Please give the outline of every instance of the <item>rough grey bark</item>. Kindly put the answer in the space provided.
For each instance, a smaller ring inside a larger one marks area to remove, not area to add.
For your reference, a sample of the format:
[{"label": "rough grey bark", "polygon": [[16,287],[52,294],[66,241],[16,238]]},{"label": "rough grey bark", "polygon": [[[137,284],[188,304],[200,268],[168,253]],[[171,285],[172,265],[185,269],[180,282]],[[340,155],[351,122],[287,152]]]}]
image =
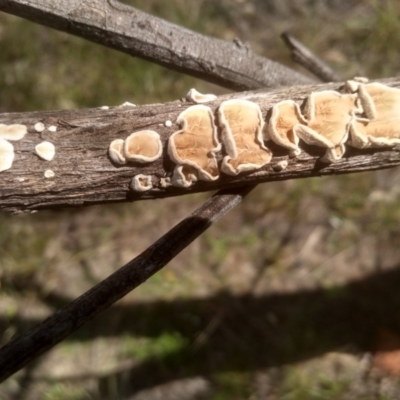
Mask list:
[{"label": "rough grey bark", "polygon": [[271,61],[252,52],[247,45],[242,45],[240,41],[229,42],[204,36],[147,14],[127,5],[111,0],[71,0],[65,1],[43,0],[0,0],[0,10],[7,12],[55,29],[67,32],[106,46],[156,63],[164,66],[234,90],[243,90],[302,84],[311,84],[313,80],[278,63]]},{"label": "rough grey bark", "polygon": [[[0,124],[26,124],[30,132],[21,140],[14,142],[16,156],[12,168],[0,174],[0,209],[13,212],[68,206],[75,206],[175,196],[189,193],[221,189],[249,184],[256,184],[270,181],[362,171],[389,167],[400,164],[400,154],[392,149],[368,150],[349,150],[345,158],[336,163],[328,165],[319,162],[319,156],[325,151],[321,148],[304,147],[304,152],[297,158],[289,159],[288,154],[281,148],[268,142],[275,156],[270,164],[254,172],[233,177],[222,174],[219,180],[211,182],[199,181],[188,189],[173,187],[162,187],[161,178],[171,175],[174,167],[165,150],[162,158],[148,165],[131,163],[125,166],[116,166],[107,155],[110,142],[118,137],[124,139],[134,131],[149,128],[160,133],[165,148],[168,137],[180,128],[175,123],[177,116],[190,104],[176,101],[171,103],[147,105],[135,107],[115,107],[108,110],[94,109],[0,114]],[[332,83],[319,85],[299,86],[271,91],[246,92],[222,96],[208,105],[215,111],[222,101],[232,98],[246,98],[259,104],[265,117],[272,105],[281,100],[290,99],[300,102],[313,91],[329,89],[340,90],[341,83]],[[132,178],[136,174],[152,175],[154,188],[146,192],[134,192],[128,188]],[[50,141],[56,146],[56,157],[51,161],[40,160],[34,153],[34,146],[43,140]],[[40,121],[46,125],[57,125],[57,132],[44,131],[40,134],[34,130],[34,124]],[[282,171],[276,163],[284,159],[290,160],[288,167]],[[400,79],[382,81],[391,86],[400,87]],[[55,178],[45,179],[44,172],[48,169],[54,170]],[[167,120],[173,121],[171,127],[164,126]]]}]

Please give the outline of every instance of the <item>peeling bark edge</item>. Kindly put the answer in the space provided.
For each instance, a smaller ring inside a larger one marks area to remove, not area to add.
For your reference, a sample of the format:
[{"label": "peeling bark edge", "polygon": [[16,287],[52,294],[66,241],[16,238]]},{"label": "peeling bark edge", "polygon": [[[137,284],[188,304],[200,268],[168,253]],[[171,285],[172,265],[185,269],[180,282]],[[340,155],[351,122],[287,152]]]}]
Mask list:
[{"label": "peeling bark edge", "polygon": [[[190,188],[162,187],[161,180],[170,175],[174,165],[168,158],[166,148],[168,137],[179,128],[175,123],[177,117],[184,109],[193,104],[176,101],[171,103],[146,105],[135,107],[113,107],[107,110],[93,109],[0,114],[0,123],[26,125],[29,133],[21,140],[14,142],[15,158],[12,168],[0,174],[0,210],[11,212],[29,212],[35,210],[61,207],[122,202],[144,199],[161,198],[280,180],[356,172],[392,167],[400,164],[400,153],[392,148],[386,149],[362,150],[348,149],[344,158],[336,163],[327,165],[318,161],[324,149],[303,146],[304,152],[297,158],[289,159],[285,151],[268,143],[274,154],[273,162],[254,172],[233,177],[223,175],[217,181],[207,182],[199,181]],[[142,129],[151,129],[160,133],[164,150],[162,158],[148,165],[131,163],[121,166],[113,164],[108,155],[109,144],[116,138],[126,138],[130,133]],[[262,91],[237,93],[223,96],[208,104],[214,112],[221,102],[233,98],[242,98],[256,102],[261,106],[264,119],[274,104],[285,99],[290,99],[300,102],[312,92],[319,90],[340,90],[341,84],[332,83],[312,86],[300,86],[266,92]],[[152,175],[153,189],[146,192],[133,192],[128,188],[132,178],[138,174]],[[34,147],[44,139],[55,145],[56,155],[52,161],[41,160],[34,153]],[[381,82],[393,87],[400,87],[400,79],[381,80]],[[33,126],[40,121],[47,127],[43,132],[37,132]],[[50,169],[54,172],[54,177],[46,179],[43,172]],[[288,166],[283,170],[278,166],[282,160],[289,160]],[[57,126],[57,132],[48,131],[48,126]],[[164,125],[166,120],[173,121],[171,128]]]}]

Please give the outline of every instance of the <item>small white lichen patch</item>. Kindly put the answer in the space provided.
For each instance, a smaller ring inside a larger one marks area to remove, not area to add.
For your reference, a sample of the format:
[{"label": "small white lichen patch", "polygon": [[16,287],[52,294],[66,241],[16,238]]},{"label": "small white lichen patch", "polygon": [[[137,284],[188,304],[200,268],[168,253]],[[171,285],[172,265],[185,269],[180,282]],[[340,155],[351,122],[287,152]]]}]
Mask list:
[{"label": "small white lichen patch", "polygon": [[123,150],[124,144],[124,140],[122,139],[116,139],[111,142],[109,149],[109,155],[112,160],[113,161],[118,164],[122,164],[120,165],[126,164],[126,159]]},{"label": "small white lichen patch", "polygon": [[45,129],[45,125],[41,122],[37,122],[34,126],[35,131],[38,132],[43,132]]},{"label": "small white lichen patch", "polygon": [[109,106],[101,106],[100,109],[103,110],[108,110],[109,108]]},{"label": "small white lichen patch", "polygon": [[133,177],[131,183],[130,187],[135,191],[137,191],[141,192],[146,191],[152,189],[153,186],[151,176],[142,174],[140,174]]},{"label": "small white lichen patch", "polygon": [[48,179],[50,179],[54,177],[55,175],[54,171],[50,170],[46,170],[44,173],[44,177]]},{"label": "small white lichen patch", "polygon": [[35,153],[41,158],[47,161],[51,161],[54,157],[55,153],[55,146],[51,143],[47,141],[43,141],[35,147]]},{"label": "small white lichen patch", "polygon": [[25,178],[21,177],[17,178],[16,177],[16,181],[20,183],[24,182],[25,180]]},{"label": "small white lichen patch", "polygon": [[12,144],[5,140],[4,139],[0,138],[0,172],[4,171],[10,168],[11,168],[14,158],[14,148]]},{"label": "small white lichen patch", "polygon": [[186,100],[194,103],[199,104],[209,102],[214,100],[217,99],[217,96],[213,94],[203,94],[197,91],[197,90],[193,88],[191,89],[190,89],[186,96]]},{"label": "small white lichen patch", "polygon": [[171,127],[172,126],[172,122],[170,120],[166,120],[168,121],[165,121],[164,125],[167,127]]},{"label": "small white lichen patch", "polygon": [[25,125],[17,124],[10,125],[0,124],[0,138],[8,140],[15,141],[22,139],[27,133],[27,128]]},{"label": "small white lichen patch", "polygon": [[56,132],[57,131],[57,127],[53,125],[52,125],[48,127],[48,131],[52,132]]}]

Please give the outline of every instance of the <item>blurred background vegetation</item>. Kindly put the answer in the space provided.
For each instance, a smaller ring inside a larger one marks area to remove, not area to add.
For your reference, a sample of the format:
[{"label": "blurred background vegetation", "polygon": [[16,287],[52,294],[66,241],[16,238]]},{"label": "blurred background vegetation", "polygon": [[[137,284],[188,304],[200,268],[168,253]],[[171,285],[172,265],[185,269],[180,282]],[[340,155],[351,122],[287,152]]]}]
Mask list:
[{"label": "blurred background vegetation", "polygon": [[[0,387],[0,399],[55,400],[145,399],[245,399],[254,400],[399,399],[400,295],[400,228],[400,182],[398,169],[352,175],[263,184],[251,193],[245,201],[142,286]],[[29,215],[0,215],[0,344],[32,326],[85,291],[144,250],[150,244],[209,197],[209,193],[170,199],[46,212]],[[279,34],[288,30],[345,77],[364,76],[378,79],[397,75],[400,62],[400,2],[393,0],[300,0],[292,3],[275,0],[169,0],[125,1],[147,12],[205,34],[228,40],[238,37],[260,54],[294,67]],[[127,101],[139,104],[172,100],[182,97],[192,86],[203,92],[224,93],[222,89],[62,33],[0,13],[0,112],[9,112],[48,109],[68,109],[120,104]]]}]

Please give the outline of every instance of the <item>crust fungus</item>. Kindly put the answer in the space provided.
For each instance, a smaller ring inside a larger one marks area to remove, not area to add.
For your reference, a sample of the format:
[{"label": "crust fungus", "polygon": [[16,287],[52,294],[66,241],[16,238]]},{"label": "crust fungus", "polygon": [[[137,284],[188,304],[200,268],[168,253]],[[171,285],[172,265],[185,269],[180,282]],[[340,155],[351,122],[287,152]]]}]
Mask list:
[{"label": "crust fungus", "polygon": [[124,153],[126,160],[130,161],[134,161],[140,163],[147,163],[152,162],[156,160],[161,156],[162,152],[162,145],[161,141],[160,136],[157,132],[150,130],[144,130],[135,132],[128,136],[125,140],[124,149]]},{"label": "crust fungus", "polygon": [[53,125],[52,125],[48,127],[48,131],[52,132],[56,132],[57,130],[57,126]]},{"label": "crust fungus", "polygon": [[190,89],[186,96],[186,100],[194,103],[199,104],[209,102],[214,100],[217,99],[217,96],[213,94],[203,94],[197,91],[197,90],[193,88],[191,89]]},{"label": "crust fungus", "polygon": [[224,173],[231,175],[236,175],[242,172],[255,170],[269,163],[272,157],[271,151],[264,146],[262,137],[263,123],[262,113],[258,104],[245,100],[233,99],[223,102],[220,106],[218,112],[220,122],[222,126],[222,140],[227,154],[224,158],[221,168]]},{"label": "crust fungus", "polygon": [[166,188],[172,185],[171,182],[171,178],[169,177],[164,177],[160,179],[160,185],[162,188]]},{"label": "crust fungus", "polygon": [[39,122],[34,125],[34,127],[35,131],[41,133],[39,132],[43,132],[45,129],[45,125],[41,122]]},{"label": "crust fungus", "polygon": [[44,172],[44,176],[46,179],[50,179],[54,177],[55,175],[54,171],[52,170],[47,170]]},{"label": "crust fungus", "polygon": [[124,153],[124,140],[122,139],[116,139],[111,142],[111,143],[109,147],[109,155],[112,161],[116,163],[121,165],[126,164],[126,159]]},{"label": "crust fungus", "polygon": [[216,127],[214,123],[214,119],[213,114],[210,108],[203,105],[196,105],[188,108],[179,115],[176,122],[183,128],[172,134],[168,143],[168,153],[171,159],[177,164],[172,182],[175,185],[187,187],[198,179],[208,181],[212,181],[219,178],[219,174],[216,156],[216,152],[221,149],[221,145],[218,141]]},{"label": "crust fungus", "polygon": [[361,108],[358,105],[358,99],[356,95],[352,94],[343,94],[333,91],[323,91],[312,93],[307,99],[304,108],[304,114],[308,120],[307,125],[296,125],[294,128],[294,133],[307,143],[311,145],[315,145],[328,148],[321,161],[329,163],[341,159],[345,151],[344,144],[348,136],[351,121],[355,113],[360,112]]},{"label": "crust fungus", "polygon": [[4,171],[10,168],[11,168],[14,158],[14,149],[13,145],[4,139],[0,138],[0,172]]},{"label": "crust fungus", "polygon": [[27,128],[25,125],[17,124],[10,125],[0,124],[0,138],[8,140],[15,141],[22,139],[27,133]]},{"label": "crust fungus", "polygon": [[150,190],[153,186],[151,176],[142,174],[138,174],[132,178],[131,185],[130,184],[132,190],[141,192]]},{"label": "crust fungus", "polygon": [[180,187],[188,188],[189,187],[198,180],[198,172],[194,167],[186,165],[176,166],[175,168],[172,176],[171,183],[173,186]]},{"label": "crust fungus", "polygon": [[296,156],[300,154],[301,150],[298,145],[300,139],[295,134],[293,129],[296,124],[306,124],[307,122],[302,115],[299,107],[297,103],[291,100],[286,100],[281,102],[280,102],[273,106],[271,116],[268,122],[267,128],[264,132],[264,139],[266,140],[270,139],[277,144],[290,150],[290,156]]},{"label": "crust fungus", "polygon": [[51,161],[54,157],[55,153],[55,146],[51,143],[47,141],[44,141],[39,144],[35,146],[35,153],[41,158],[47,161]]},{"label": "crust fungus", "polygon": [[127,101],[122,104],[117,107],[136,107],[136,104],[131,103]]},{"label": "crust fungus", "polygon": [[366,118],[357,117],[352,121],[350,129],[350,145],[357,148],[376,147],[385,147],[400,144],[400,90],[396,88],[392,88],[379,83],[365,84],[358,85],[358,95]]},{"label": "crust fungus", "polygon": [[273,170],[277,172],[280,172],[284,170],[288,167],[289,163],[288,160],[282,160],[273,165]]}]

